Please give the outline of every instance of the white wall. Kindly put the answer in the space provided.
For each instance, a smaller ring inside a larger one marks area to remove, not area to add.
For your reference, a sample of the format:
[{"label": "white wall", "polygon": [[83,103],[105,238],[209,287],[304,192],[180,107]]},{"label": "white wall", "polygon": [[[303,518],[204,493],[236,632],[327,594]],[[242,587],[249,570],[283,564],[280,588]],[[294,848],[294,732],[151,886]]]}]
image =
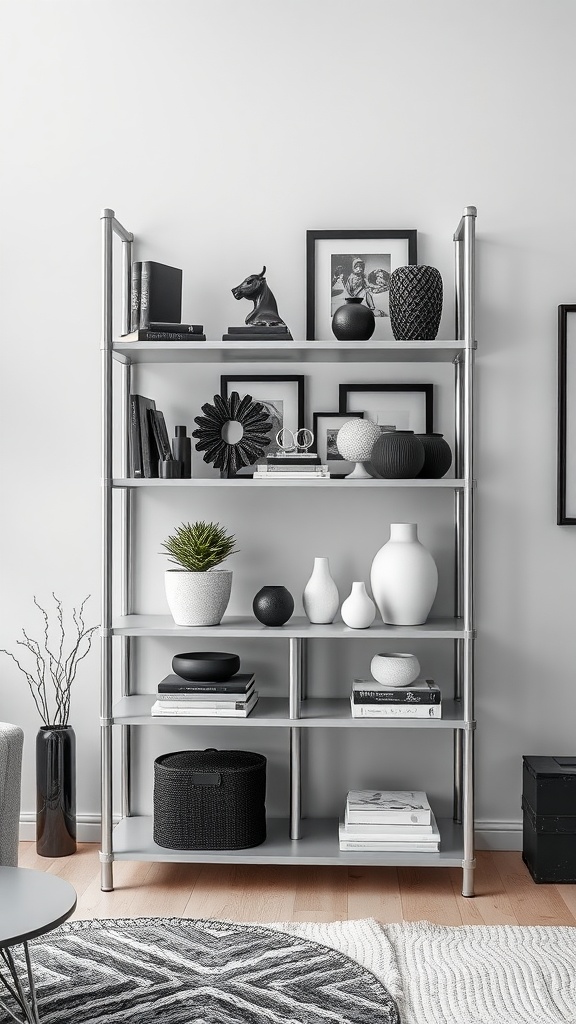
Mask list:
[{"label": "white wall", "polygon": [[[91,592],[91,621],[99,615],[99,209],[109,205],[138,237],[138,255],[184,268],[184,312],[216,338],[241,316],[229,288],[263,264],[294,337],[304,336],[304,241],[306,228],[417,227],[420,260],[440,267],[451,302],[452,234],[464,205],[478,205],[479,444],[478,449],[478,820],[508,824],[520,820],[521,754],[574,752],[574,530],[555,526],[556,381],[556,305],[574,300],[576,270],[573,119],[575,6],[567,0],[410,1],[293,0],[289,3],[176,0],[5,1],[0,5],[1,189],[2,456],[0,645],[13,647],[20,626],[34,627],[32,594],[46,601],[53,588],[69,605]],[[283,581],[299,593],[315,553],[329,553],[343,588],[368,570],[370,557],[386,538],[389,521],[414,515],[448,578],[448,500],[438,496],[424,514],[416,499],[357,494],[343,497],[340,526],[327,496],[297,493],[289,502],[242,491],[222,509],[214,496],[143,497],[139,530],[146,556],[139,584],[142,606],[164,611],[159,543],[179,518],[215,515],[240,537],[233,609],[242,610],[261,583]],[[397,738],[358,745],[348,736],[339,748],[323,733],[309,755],[317,782],[310,809],[338,811],[348,784],[426,783],[447,810],[449,787],[447,738],[432,737],[417,750]],[[79,740],[79,813],[98,814],[98,658],[93,652],[77,683],[72,716]],[[218,386],[218,368],[203,368],[196,391],[189,377],[142,374],[138,389],[156,396],[170,423],[189,422]],[[24,681],[5,659],[0,674],[0,716],[26,728],[23,810],[34,811],[33,742],[38,722]],[[318,686],[346,693],[352,668],[362,668],[366,649],[355,643],[345,673],[327,648],[318,655]],[[285,650],[270,641],[269,655],[251,654],[270,692],[285,681]],[[279,807],[286,796],[285,752],[273,749],[279,738],[253,731],[251,740],[270,753]],[[142,684],[152,690],[172,651],[162,640],[142,660]],[[310,377],[309,409],[336,404],[336,375]],[[141,802],[148,800],[152,748],[144,749]],[[444,670],[445,653],[418,648],[437,674]],[[440,369],[438,392],[446,419],[450,382]],[[377,368],[382,379],[407,380],[405,367]],[[370,379],[370,367],[345,367],[345,379]],[[160,750],[182,741],[180,733],[157,741]],[[452,318],[447,308],[441,331],[450,337]]]}]

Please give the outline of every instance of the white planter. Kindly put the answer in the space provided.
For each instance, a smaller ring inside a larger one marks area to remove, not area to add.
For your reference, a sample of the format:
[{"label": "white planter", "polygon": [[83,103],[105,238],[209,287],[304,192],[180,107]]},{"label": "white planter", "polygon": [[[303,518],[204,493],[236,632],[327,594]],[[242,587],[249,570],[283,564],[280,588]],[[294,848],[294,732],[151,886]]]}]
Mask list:
[{"label": "white planter", "polygon": [[373,561],[371,571],[371,586],[374,598],[385,623],[397,625],[417,625],[425,623],[435,598],[438,584],[438,571],[432,555],[419,541],[417,535],[417,524],[412,523],[390,524],[390,539],[377,553]]},{"label": "white planter", "polygon": [[351,592],[349,596],[343,603],[341,609],[341,615],[345,624],[351,628],[358,629],[366,629],[372,624],[376,615],[376,609],[374,604],[367,592],[364,582],[353,582]]},{"label": "white planter", "polygon": [[327,557],[315,557],[313,572],[304,590],[303,597],[304,610],[310,622],[314,624],[325,624],[333,622],[339,607],[339,594],[337,586],[330,574],[329,561]]},{"label": "white planter", "polygon": [[408,686],[416,680],[420,674],[420,665],[418,660],[413,654],[405,653],[396,653],[386,654],[382,653],[374,656],[371,662],[371,673],[374,679],[384,687],[399,687]]},{"label": "white planter", "polygon": [[166,596],[170,610],[176,624],[184,626],[210,626],[219,624],[229,603],[233,575],[231,570],[210,570],[206,572],[196,572],[174,569],[170,569],[165,571],[165,584]]}]

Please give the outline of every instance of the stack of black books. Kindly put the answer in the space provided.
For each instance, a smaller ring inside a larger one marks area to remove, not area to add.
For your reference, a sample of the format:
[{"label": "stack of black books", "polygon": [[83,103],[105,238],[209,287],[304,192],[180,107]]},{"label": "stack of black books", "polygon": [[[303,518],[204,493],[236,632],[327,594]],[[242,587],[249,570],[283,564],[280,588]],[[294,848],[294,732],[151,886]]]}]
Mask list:
[{"label": "stack of black books", "polygon": [[132,263],[131,285],[130,333],[121,336],[124,342],[147,341],[205,340],[203,325],[187,324],[181,323],[182,307],[182,270],[153,261],[138,261]]},{"label": "stack of black books", "polygon": [[258,693],[255,689],[255,674],[240,673],[225,682],[205,681],[189,681],[175,674],[168,675],[158,686],[158,698],[152,706],[151,711],[152,716],[164,717],[248,717],[258,701]]},{"label": "stack of black books", "polygon": [[228,332],[223,335],[222,341],[240,342],[251,341],[256,342],[271,341],[289,341],[293,340],[290,331],[286,325],[272,326],[251,326],[246,324],[241,327],[229,327]]}]

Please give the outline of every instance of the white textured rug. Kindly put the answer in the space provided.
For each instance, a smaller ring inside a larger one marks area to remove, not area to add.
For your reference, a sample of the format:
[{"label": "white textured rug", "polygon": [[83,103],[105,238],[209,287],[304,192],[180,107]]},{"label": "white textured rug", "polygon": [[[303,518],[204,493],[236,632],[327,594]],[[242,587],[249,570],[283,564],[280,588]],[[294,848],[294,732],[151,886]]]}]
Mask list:
[{"label": "white textured rug", "polygon": [[383,982],[397,1001],[403,1024],[576,1024],[576,927],[465,926],[447,927],[424,922],[380,926],[374,919],[326,924],[275,924],[271,926],[331,946],[356,960],[374,972]]}]

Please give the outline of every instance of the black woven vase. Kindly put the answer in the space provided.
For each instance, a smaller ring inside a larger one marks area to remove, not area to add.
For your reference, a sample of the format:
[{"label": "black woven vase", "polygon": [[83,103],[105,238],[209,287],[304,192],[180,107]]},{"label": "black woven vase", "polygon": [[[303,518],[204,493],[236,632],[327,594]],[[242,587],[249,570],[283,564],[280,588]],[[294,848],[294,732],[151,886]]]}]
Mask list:
[{"label": "black woven vase", "polygon": [[381,478],[390,479],[411,479],[418,476],[424,464],[424,448],[420,438],[415,435],[413,431],[384,431],[376,441],[372,453],[370,462],[375,471]]},{"label": "black woven vase", "polygon": [[437,335],[441,319],[443,300],[443,287],[441,275],[436,268],[429,266],[414,266],[398,267],[390,276],[389,299],[389,310],[391,327],[395,340],[434,340]]},{"label": "black woven vase", "polygon": [[373,312],[362,301],[361,297],[350,297],[345,299],[345,304],[339,307],[335,312],[332,319],[332,331],[337,339],[345,341],[359,341],[368,340],[374,332],[375,326],[375,318]]},{"label": "black woven vase", "polygon": [[424,465],[418,474],[418,478],[437,479],[442,478],[449,469],[452,463],[452,452],[448,443],[441,433],[417,434],[424,448]]},{"label": "black woven vase", "polygon": [[285,586],[264,586],[256,595],[253,601],[253,611],[256,618],[266,626],[282,626],[290,619],[294,610],[294,599]]}]

